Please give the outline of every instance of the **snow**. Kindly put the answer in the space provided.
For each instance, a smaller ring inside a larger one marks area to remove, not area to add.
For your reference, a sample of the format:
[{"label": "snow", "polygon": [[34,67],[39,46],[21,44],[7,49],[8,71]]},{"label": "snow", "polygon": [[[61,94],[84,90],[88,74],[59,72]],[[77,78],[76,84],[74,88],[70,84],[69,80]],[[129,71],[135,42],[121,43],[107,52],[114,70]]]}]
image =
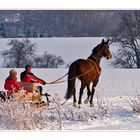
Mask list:
[{"label": "snow", "polygon": [[[31,113],[33,118],[35,114],[37,118],[41,118],[37,123],[40,127],[43,121],[42,129],[47,130],[57,130],[61,128],[63,130],[140,130],[140,112],[135,113],[132,108],[130,104],[130,99],[136,98],[139,94],[140,88],[140,80],[139,76],[140,70],[138,69],[113,69],[110,65],[111,60],[109,61],[104,58],[101,62],[102,71],[99,82],[96,88],[94,99],[94,107],[90,109],[89,104],[83,103],[81,109],[76,108],[72,106],[72,99],[68,100],[61,108],[54,103],[50,103],[50,108],[56,108],[51,110],[45,110],[41,114],[37,115],[35,111],[33,115],[31,112],[25,112],[32,110],[32,108],[25,110],[20,106],[16,107],[12,112],[11,110],[12,117],[8,116],[6,117],[13,119],[16,125],[19,123],[18,114],[22,120],[26,124],[26,120],[28,120],[29,125],[33,130],[40,129],[35,127],[37,125],[34,123],[35,119],[30,117]],[[77,59],[82,58],[86,58],[90,55],[92,50],[96,45],[100,43],[103,38],[86,37],[80,38],[31,38],[31,40],[37,44],[37,53],[41,55],[45,51],[61,56],[64,59],[65,63],[70,63]],[[67,76],[62,79],[64,82],[57,84],[48,84],[43,87],[43,92],[48,92],[51,96],[51,100],[59,98],[61,103],[65,101],[64,96],[66,92],[67,86]],[[33,69],[33,73],[37,76],[43,79],[49,83],[65,75],[68,71],[68,69],[62,68],[60,69]],[[4,81],[8,75],[10,69],[6,68],[0,68],[0,79],[1,83],[0,86],[0,90],[4,90],[3,85],[4,85]],[[13,122],[5,119],[4,115],[3,118],[6,121],[2,122],[0,117],[0,129],[12,129],[16,127]],[[9,39],[4,39],[0,39],[1,44],[0,49],[0,53],[5,50],[9,48],[7,45]],[[80,87],[80,83],[77,79],[76,83],[77,95],[78,100],[78,92]],[[110,45],[112,46],[110,48],[113,53],[117,51],[117,46]],[[22,69],[16,69],[18,73],[18,80],[19,82],[20,73],[25,69],[21,68]],[[5,104],[2,106],[6,108],[10,107],[11,103]],[[0,56],[0,65],[1,67],[4,59]],[[83,101],[86,97],[86,89],[83,95]],[[59,111],[61,116],[61,122],[58,117]],[[19,125],[18,129],[22,129],[25,127]],[[27,114],[24,121],[23,111],[26,115]],[[9,124],[13,124],[13,127],[7,126]],[[10,113],[5,110],[6,114]],[[32,120],[31,124],[28,119]],[[12,105],[17,104],[16,102]],[[1,110],[0,108],[0,113],[2,113]],[[0,107],[2,105],[0,102]],[[15,113],[15,119],[14,116]]]},{"label": "snow", "polygon": [[[68,100],[61,108],[62,130],[140,130],[140,114],[134,113],[130,105],[130,99],[139,95],[140,87],[140,80],[139,76],[140,70],[138,69],[109,69],[103,68],[99,82],[96,88],[94,99],[94,107],[92,108],[89,107],[89,104],[84,104],[83,102],[81,109],[76,108],[72,106],[72,99]],[[33,69],[33,73],[39,77],[47,81],[47,82],[51,82],[59,78],[67,73],[69,69]],[[57,97],[60,97],[60,102],[65,101],[64,98],[67,86],[67,81],[57,84],[51,85],[47,85],[43,86],[44,90],[51,94],[51,99],[55,98],[57,93]],[[1,82],[0,89],[3,90],[4,79],[8,76],[8,73],[10,69],[2,68],[0,70],[0,80]],[[59,128],[57,122],[50,122],[45,129],[50,130],[55,130]],[[46,114],[44,111],[44,116],[49,117],[53,115],[56,110],[46,110]],[[77,99],[78,97],[78,91],[81,83],[77,81],[76,87],[77,91]],[[20,73],[25,69],[16,69],[18,72],[18,81]],[[84,91],[83,100],[87,97]],[[49,107],[54,107],[53,102]],[[67,76],[65,78],[61,80],[67,80]]]}]

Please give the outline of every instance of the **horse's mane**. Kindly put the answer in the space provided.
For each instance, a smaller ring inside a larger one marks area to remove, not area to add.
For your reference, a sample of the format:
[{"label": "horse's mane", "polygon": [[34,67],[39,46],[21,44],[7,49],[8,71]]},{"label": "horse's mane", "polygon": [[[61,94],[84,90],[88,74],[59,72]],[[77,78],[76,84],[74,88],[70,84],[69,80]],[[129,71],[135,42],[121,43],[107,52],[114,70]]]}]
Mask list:
[{"label": "horse's mane", "polygon": [[98,48],[100,45],[100,44],[96,46],[92,51],[93,55],[97,53],[98,49]]}]

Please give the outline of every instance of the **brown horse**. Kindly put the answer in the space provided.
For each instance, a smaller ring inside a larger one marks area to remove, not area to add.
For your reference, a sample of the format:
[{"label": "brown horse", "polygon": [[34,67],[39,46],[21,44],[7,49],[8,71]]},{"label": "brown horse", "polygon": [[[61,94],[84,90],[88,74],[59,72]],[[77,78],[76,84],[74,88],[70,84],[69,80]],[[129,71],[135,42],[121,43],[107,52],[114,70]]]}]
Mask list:
[{"label": "brown horse", "polygon": [[[89,100],[91,108],[93,105],[93,98],[95,90],[95,88],[99,80],[99,77],[101,73],[100,62],[102,57],[106,57],[106,59],[111,59],[112,57],[112,55],[109,49],[109,45],[108,44],[109,40],[105,42],[104,39],[103,39],[101,43],[95,47],[92,51],[92,54],[86,59],[79,59],[75,61],[70,65],[68,75],[68,84],[67,91],[65,97],[67,99],[71,98],[72,94],[74,98],[73,100],[74,104],[75,107],[77,102],[76,98],[76,94],[75,83],[77,77],[81,82],[81,86],[79,95],[79,99],[78,103],[79,107],[80,107],[82,95],[85,88],[86,86],[87,90],[87,96],[88,94],[86,101],[88,102]],[[90,83],[92,83],[92,89],[90,92]]]}]

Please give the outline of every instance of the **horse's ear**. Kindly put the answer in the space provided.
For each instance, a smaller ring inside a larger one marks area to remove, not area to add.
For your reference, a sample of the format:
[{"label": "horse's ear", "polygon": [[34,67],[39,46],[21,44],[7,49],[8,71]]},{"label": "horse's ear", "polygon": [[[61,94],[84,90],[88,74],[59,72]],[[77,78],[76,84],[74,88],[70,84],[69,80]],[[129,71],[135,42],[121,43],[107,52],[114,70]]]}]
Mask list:
[{"label": "horse's ear", "polygon": [[105,42],[103,38],[102,41],[103,44]]},{"label": "horse's ear", "polygon": [[108,44],[109,42],[109,38],[106,43]]}]

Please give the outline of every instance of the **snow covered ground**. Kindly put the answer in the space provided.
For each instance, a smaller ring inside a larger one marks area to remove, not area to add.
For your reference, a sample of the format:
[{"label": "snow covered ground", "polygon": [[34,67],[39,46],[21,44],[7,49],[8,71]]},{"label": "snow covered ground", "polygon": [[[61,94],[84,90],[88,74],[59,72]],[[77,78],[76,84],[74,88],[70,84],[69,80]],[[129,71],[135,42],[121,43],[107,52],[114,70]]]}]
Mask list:
[{"label": "snow covered ground", "polygon": [[[96,89],[94,100],[94,107],[90,108],[88,104],[86,106],[83,102],[81,110],[72,106],[72,98],[62,106],[60,110],[61,114],[61,129],[64,130],[140,130],[140,114],[134,112],[130,104],[133,98],[140,95],[140,80],[139,76],[140,70],[138,69],[132,69],[128,70],[120,69],[107,69],[103,68],[99,83]],[[59,78],[67,73],[68,69],[33,69],[33,72],[38,76],[49,82],[53,81]],[[43,86],[44,90],[51,94],[51,99],[55,98],[55,96],[60,97],[60,102],[63,102],[67,86],[67,82],[57,84],[53,85],[47,85]],[[4,79],[8,76],[9,69],[0,68],[0,79],[1,83],[0,85],[0,89],[3,90]],[[48,124],[42,129],[49,130],[54,130],[58,129],[58,125],[54,120]],[[54,110],[47,110],[43,113],[45,118],[51,117],[48,115],[54,116],[57,114]],[[78,98],[78,93],[80,82],[77,81],[77,96]],[[25,69],[16,69],[18,72],[18,81],[20,72]],[[83,100],[87,97],[84,93]],[[67,80],[66,76],[63,80]],[[53,108],[53,104],[49,106]],[[134,102],[137,100],[133,100]],[[139,104],[140,106],[140,101]],[[32,128],[35,129],[37,128]]]},{"label": "snow covered ground", "polygon": [[[102,72],[99,83],[96,88],[94,99],[94,107],[90,108],[88,104],[86,106],[83,102],[81,109],[74,108],[72,105],[72,99],[68,100],[64,105],[60,107],[56,104],[56,109],[52,110],[46,110],[40,114],[36,114],[36,111],[32,114],[20,106],[16,106],[16,102],[14,108],[10,115],[7,114],[10,112],[6,112],[7,108],[11,108],[12,107],[11,103],[5,104],[0,104],[0,111],[3,115],[0,119],[0,129],[27,129],[23,126],[19,126],[27,122],[27,128],[33,129],[37,129],[54,130],[58,129],[67,130],[140,130],[140,117],[139,113],[135,113],[132,105],[136,106],[140,106],[140,99],[136,96],[140,95],[140,80],[139,76],[140,70],[136,69],[127,70],[117,69],[113,69],[110,65],[110,61],[103,59],[101,62]],[[87,58],[91,53],[92,49],[100,43],[103,38],[85,37],[80,38],[31,38],[31,40],[37,44],[37,53],[40,54],[44,53],[44,50],[62,57],[66,63],[70,63],[77,59],[82,58]],[[33,69],[33,73],[39,77],[47,81],[47,82],[51,82],[61,77],[67,73],[69,69]],[[61,98],[59,102],[63,102],[67,87],[67,77],[61,80],[65,80],[65,82],[53,85],[48,84],[43,86],[44,92],[47,92],[51,94],[51,99],[58,97]],[[4,85],[4,81],[8,75],[10,69],[0,68],[0,90],[4,90],[3,85]],[[0,49],[0,53],[4,50],[10,48],[7,45],[9,39],[0,39],[1,44]],[[77,81],[76,85],[77,93],[77,100],[79,92],[80,82]],[[110,50],[115,53],[118,46],[111,45]],[[25,69],[16,69],[18,72],[18,81],[21,72]],[[4,59],[0,56],[0,66],[1,68]],[[40,118],[42,114],[42,119],[37,122],[32,122],[37,120],[34,117]],[[83,96],[83,101],[86,97],[86,89]],[[36,127],[36,124],[41,125],[43,123],[43,127]],[[10,117],[11,121],[4,119]],[[49,107],[54,107],[53,102]],[[33,118],[30,124],[31,115]],[[28,111],[32,110],[31,107]],[[60,116],[58,115],[60,110]],[[138,107],[138,112],[140,112],[139,109]],[[2,110],[4,111],[4,115],[2,111]],[[15,123],[13,124],[13,119]],[[5,110],[2,108],[5,107]],[[9,126],[12,124],[12,127]],[[24,113],[26,114],[24,117]],[[16,114],[15,116],[12,114]]]}]

